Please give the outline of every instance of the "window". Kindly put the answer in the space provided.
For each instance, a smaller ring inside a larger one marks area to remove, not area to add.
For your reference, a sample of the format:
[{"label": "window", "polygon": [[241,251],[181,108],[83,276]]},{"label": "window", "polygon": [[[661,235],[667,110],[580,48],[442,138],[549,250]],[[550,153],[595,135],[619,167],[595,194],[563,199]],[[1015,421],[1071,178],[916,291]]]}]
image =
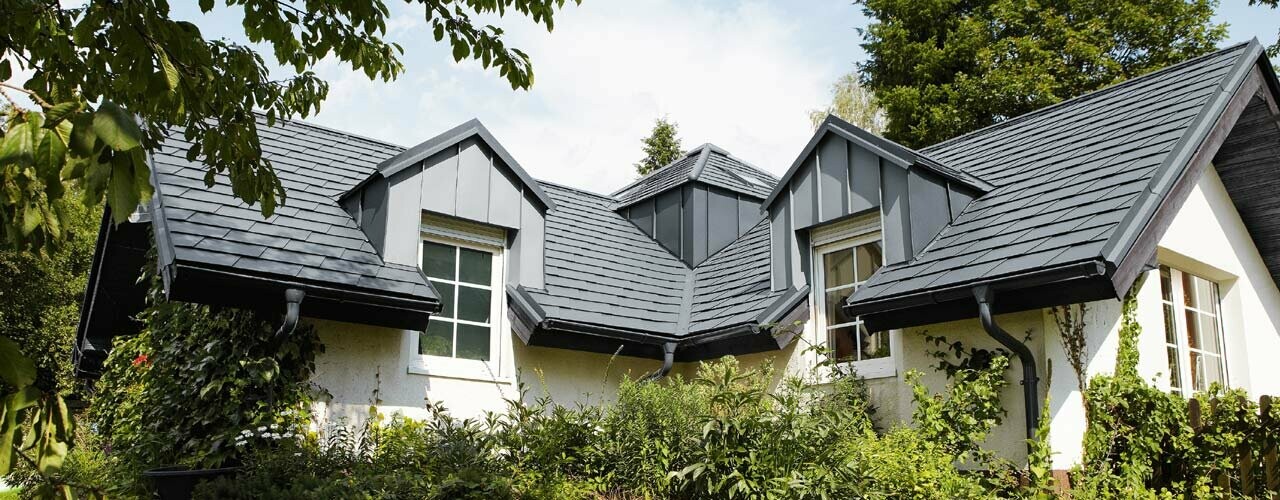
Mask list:
[{"label": "window", "polygon": [[1206,390],[1213,382],[1224,382],[1225,365],[1222,352],[1218,283],[1164,265],[1159,268],[1160,276],[1166,348],[1169,367],[1170,385],[1173,390],[1185,394]]},{"label": "window", "polygon": [[442,310],[431,317],[426,328],[418,337],[418,353],[422,355],[484,361],[493,359],[494,343],[494,326],[499,297],[495,293],[495,252],[464,246],[424,240],[422,250],[422,269],[440,295]]},{"label": "window", "polygon": [[822,297],[819,301],[819,333],[824,336],[831,353],[839,361],[852,363],[859,375],[871,377],[892,375],[893,370],[889,332],[869,332],[858,317],[850,317],[844,311],[843,302],[849,296],[883,264],[883,257],[880,242],[874,239],[863,238],[831,244],[819,249],[819,258],[816,264],[819,272],[815,282],[821,283]]}]

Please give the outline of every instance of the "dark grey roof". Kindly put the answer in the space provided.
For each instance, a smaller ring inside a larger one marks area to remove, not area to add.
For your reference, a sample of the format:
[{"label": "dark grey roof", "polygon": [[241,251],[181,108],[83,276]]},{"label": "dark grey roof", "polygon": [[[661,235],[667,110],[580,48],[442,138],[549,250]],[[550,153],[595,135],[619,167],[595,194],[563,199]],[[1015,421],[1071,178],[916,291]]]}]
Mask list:
[{"label": "dark grey roof", "polygon": [[875,312],[876,304],[907,296],[923,296],[938,290],[999,279],[1078,262],[1099,261],[1115,270],[1160,200],[1168,191],[1168,181],[1182,172],[1190,156],[1225,107],[1226,102],[1261,52],[1257,42],[1225,49],[923,149],[923,153],[940,162],[990,183],[995,188],[973,202],[912,260],[882,268],[848,300],[853,312]]},{"label": "dark grey roof", "polygon": [[766,220],[692,270],[614,210],[614,198],[543,182],[543,186],[560,208],[546,216],[546,288],[525,291],[542,308],[544,318],[678,338],[728,327],[759,323],[758,318],[783,292],[770,292],[768,224]]},{"label": "dark grey roof", "polygon": [[[496,139],[490,131],[477,119],[473,118],[409,149],[404,149],[397,146],[397,153],[380,161],[376,166],[376,173],[388,178],[396,173],[470,137],[477,136],[493,151],[498,155],[537,199],[549,209],[554,209],[555,205],[534,180]],[[350,186],[348,192],[356,191],[376,176],[370,175],[357,184]]]},{"label": "dark grey roof", "polygon": [[157,225],[169,240],[160,242],[164,262],[235,271],[275,280],[340,288],[370,294],[396,296],[437,303],[437,297],[417,267],[383,262],[350,215],[341,208],[335,198],[374,173],[377,164],[400,153],[403,148],[299,122],[279,121],[271,127],[259,116],[258,128],[264,157],[271,162],[287,192],[288,199],[265,221],[258,209],[248,206],[233,195],[227,179],[220,174],[211,188],[204,185],[205,165],[184,158],[189,145],[179,137],[169,137],[152,157],[156,179],[156,199],[159,205]]},{"label": "dark grey roof", "polygon": [[615,209],[623,208],[689,182],[698,181],[738,193],[761,199],[767,196],[778,181],[773,175],[731,155],[723,149],[708,143],[691,150],[679,159],[637,180],[612,194],[615,199]]}]

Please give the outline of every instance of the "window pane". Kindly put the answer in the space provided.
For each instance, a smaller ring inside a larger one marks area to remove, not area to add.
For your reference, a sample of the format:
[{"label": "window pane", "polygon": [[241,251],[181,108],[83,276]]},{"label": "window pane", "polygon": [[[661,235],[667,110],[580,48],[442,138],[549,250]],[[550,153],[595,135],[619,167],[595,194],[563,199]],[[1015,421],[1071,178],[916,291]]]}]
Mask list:
[{"label": "window pane", "polygon": [[1199,324],[1197,320],[1197,314],[1193,311],[1189,310],[1185,310],[1185,321],[1186,333],[1189,347],[1198,349],[1201,348],[1199,328]]},{"label": "window pane", "polygon": [[851,361],[855,359],[856,353],[854,334],[856,326],[847,326],[828,330],[828,346],[831,350],[830,355],[834,356],[837,361]]},{"label": "window pane", "polygon": [[1221,358],[1209,355],[1201,355],[1204,385],[1200,390],[1207,390],[1212,383],[1221,383],[1223,380],[1222,373]]},{"label": "window pane", "polygon": [[487,323],[489,321],[491,305],[490,301],[491,291],[487,290],[464,286],[459,287],[458,308],[458,318],[463,320]]},{"label": "window pane", "polygon": [[1164,301],[1172,302],[1172,293],[1171,274],[1170,269],[1166,266],[1160,266],[1160,278],[1162,297]]},{"label": "window pane", "polygon": [[879,242],[867,243],[856,248],[857,266],[857,281],[862,282],[869,278],[880,266],[883,261]]},{"label": "window pane", "polygon": [[1171,388],[1179,388],[1181,383],[1181,376],[1180,359],[1178,355],[1178,351],[1176,346],[1167,346],[1167,352],[1168,364],[1169,368],[1170,384]]},{"label": "window pane", "polygon": [[848,288],[830,292],[826,292],[826,308],[825,310],[827,325],[835,325],[854,322],[855,318],[846,314],[842,306],[845,299],[855,291],[851,288]]},{"label": "window pane", "polygon": [[1197,301],[1202,311],[1211,314],[1216,314],[1215,301],[1214,283],[1205,279],[1193,276],[1192,280],[1195,285]]},{"label": "window pane", "polygon": [[1196,391],[1202,391],[1207,389],[1207,384],[1205,370],[1205,356],[1197,352],[1190,352],[1190,361],[1192,384],[1192,389]]},{"label": "window pane", "polygon": [[491,283],[491,268],[493,255],[487,252],[480,251],[464,248],[460,248],[459,281],[489,286]]},{"label": "window pane", "polygon": [[1218,341],[1217,332],[1217,323],[1216,318],[1207,314],[1197,314],[1198,324],[1198,332],[1200,335],[1199,344],[1201,349],[1216,354],[1221,353]]},{"label": "window pane", "polygon": [[488,361],[490,352],[490,327],[486,327],[462,324],[457,324],[457,358]]},{"label": "window pane", "polygon": [[1164,315],[1164,326],[1166,337],[1166,343],[1177,345],[1176,322],[1176,317],[1172,305],[1168,304],[1163,305]]},{"label": "window pane", "polygon": [[1182,284],[1184,300],[1184,304],[1188,307],[1199,308],[1199,302],[1195,293],[1195,286],[1193,282],[1194,277],[1191,275],[1184,272],[1182,274]]},{"label": "window pane", "polygon": [[444,318],[453,318],[455,314],[455,302],[454,298],[456,285],[432,281],[431,283],[439,294],[442,306],[442,310],[435,315]]},{"label": "window pane", "polygon": [[861,356],[861,360],[883,358],[890,356],[890,349],[889,332],[884,332],[868,333],[865,327],[861,323],[858,327],[861,334],[860,338]]},{"label": "window pane", "polygon": [[419,335],[419,354],[437,356],[452,356],[453,336],[453,323],[433,319],[429,321],[427,329]]},{"label": "window pane", "polygon": [[455,247],[431,242],[423,242],[423,271],[430,277],[449,280],[455,280]]},{"label": "window pane", "polygon": [[830,288],[854,283],[854,274],[853,255],[852,251],[847,249],[829,253],[824,255],[824,265],[825,287]]}]

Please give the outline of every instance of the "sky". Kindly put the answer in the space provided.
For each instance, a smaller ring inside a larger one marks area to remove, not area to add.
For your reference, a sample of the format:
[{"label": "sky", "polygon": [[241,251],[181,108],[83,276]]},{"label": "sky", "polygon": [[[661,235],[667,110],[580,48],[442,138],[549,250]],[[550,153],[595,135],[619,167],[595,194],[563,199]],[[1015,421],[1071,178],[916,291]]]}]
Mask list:
[{"label": "sky", "polygon": [[[323,61],[315,71],[331,85],[328,98],[310,122],[409,147],[472,118],[478,118],[526,170],[536,178],[602,193],[609,193],[636,178],[633,165],[643,156],[641,142],[659,116],[675,121],[686,150],[710,142],[778,176],[786,170],[812,134],[807,112],[826,106],[832,82],[866,58],[856,28],[867,26],[867,19],[850,0],[757,1],[697,0],[583,0],[582,5],[568,5],[557,16],[553,33],[517,15],[487,20],[504,28],[507,46],[523,49],[532,59],[536,84],[528,91],[513,91],[503,77],[473,61],[454,63],[447,44],[436,44],[420,11],[403,2],[387,1],[392,10],[386,38],[404,46],[404,72],[394,83],[374,82],[333,61]],[[1229,24],[1227,45],[1256,37],[1268,44],[1277,39],[1280,11],[1249,5],[1247,0],[1222,0],[1214,21]],[[244,41],[236,12],[223,9],[202,15],[191,2],[174,2],[174,17],[195,22],[206,37]]]}]

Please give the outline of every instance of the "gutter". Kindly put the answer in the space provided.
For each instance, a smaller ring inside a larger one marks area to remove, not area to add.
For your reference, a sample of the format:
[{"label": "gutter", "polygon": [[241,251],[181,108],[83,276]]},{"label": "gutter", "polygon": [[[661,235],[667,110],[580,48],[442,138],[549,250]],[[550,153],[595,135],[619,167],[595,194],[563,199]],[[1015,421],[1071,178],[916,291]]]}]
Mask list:
[{"label": "gutter", "polygon": [[981,280],[928,291],[885,298],[877,298],[853,302],[853,295],[845,304],[845,309],[848,314],[855,316],[878,313],[901,309],[941,304],[970,297],[974,288],[982,286],[997,286],[1002,289],[1013,289],[1079,278],[1089,278],[1104,275],[1107,269],[1105,262],[1100,259],[1066,264],[997,278]]}]

